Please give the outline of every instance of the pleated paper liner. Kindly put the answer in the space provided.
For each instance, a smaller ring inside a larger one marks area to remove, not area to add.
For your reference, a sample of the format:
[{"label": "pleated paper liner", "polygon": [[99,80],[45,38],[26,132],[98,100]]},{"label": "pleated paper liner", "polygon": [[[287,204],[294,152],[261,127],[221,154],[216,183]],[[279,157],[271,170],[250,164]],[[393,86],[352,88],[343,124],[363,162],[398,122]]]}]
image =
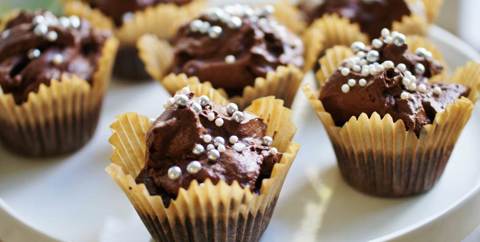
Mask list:
[{"label": "pleated paper liner", "polygon": [[29,94],[28,101],[17,106],[12,95],[4,93],[0,87],[0,137],[5,146],[20,154],[28,156],[47,156],[64,154],[77,150],[90,140],[96,128],[104,94],[109,81],[113,62],[118,44],[117,40],[112,38],[106,41],[100,58],[98,62],[98,69],[94,74],[92,87],[88,82],[73,75],[63,75],[60,80],[52,80],[49,86],[42,84],[37,92]]},{"label": "pleated paper liner", "polygon": [[[326,49],[330,48],[336,45],[343,45],[350,46],[353,42],[358,41],[367,42],[368,36],[361,32],[359,24],[354,23],[347,19],[334,14],[332,15],[327,15],[314,21],[305,31],[303,35],[306,50],[305,53],[305,70],[309,70],[313,68],[316,62]],[[408,16],[404,16],[401,21],[394,22],[391,29],[408,35],[419,35],[424,36],[427,32],[430,25],[440,10],[442,0],[422,0],[423,6],[426,16],[422,16],[415,14]]]},{"label": "pleated paper liner", "polygon": [[303,89],[305,93],[315,111],[322,122],[328,134],[337,157],[337,161],[341,172],[346,181],[356,189],[369,194],[386,197],[401,197],[414,195],[429,191],[441,177],[460,134],[471,116],[478,93],[478,83],[480,83],[480,64],[470,63],[463,68],[459,68],[453,77],[448,82],[462,84],[471,88],[471,93],[468,98],[463,97],[447,107],[446,110],[437,114],[432,124],[424,126],[418,138],[413,131],[407,131],[403,121],[394,122],[390,114],[383,117],[375,113],[370,116],[363,114],[358,117],[352,117],[346,124],[341,127],[336,126],[330,114],[324,108],[322,103],[318,98],[318,94],[313,92],[308,86]]},{"label": "pleated paper liner", "polygon": [[[319,87],[323,86],[323,85],[328,79],[338,68],[344,60],[354,55],[350,47],[342,46],[333,46],[335,47],[326,50],[325,53],[318,61],[320,67],[315,74],[316,79]],[[420,36],[408,36],[407,39],[408,51],[415,53],[416,49],[421,47],[426,49],[432,53],[432,58],[440,63],[444,66],[444,70],[440,73],[435,76],[430,80],[440,82],[445,82],[447,78],[448,67],[443,55],[432,42]]]},{"label": "pleated paper liner", "polygon": [[[245,107],[257,98],[268,96],[272,96],[284,100],[285,106],[290,107],[294,100],[296,94],[303,79],[303,72],[299,69],[293,66],[278,66],[276,71],[268,73],[265,78],[257,77],[252,86],[248,86],[244,88],[242,96],[228,97],[231,101],[236,103],[241,107]],[[199,78],[193,77],[188,78],[182,74],[177,75],[173,74],[167,75],[172,64],[173,56],[173,52],[172,48],[167,41],[161,40],[152,35],[144,35],[138,42],[139,55],[145,64],[147,70],[151,76],[160,81],[160,82],[171,95],[190,83],[200,82]]]},{"label": "pleated paper liner", "polygon": [[295,33],[300,34],[305,30],[307,25],[303,19],[302,13],[300,11],[297,7],[293,5],[287,0],[279,0],[273,5],[275,10],[274,12],[274,16],[277,21],[288,28],[291,31]]},{"label": "pleated paper liner", "polygon": [[[233,241],[258,241],[268,225],[285,178],[298,150],[299,146],[290,142],[295,132],[295,128],[291,120],[291,111],[282,106],[282,101],[270,97],[256,100],[248,110],[260,116],[267,122],[269,127],[268,134],[273,135],[274,146],[284,153],[281,161],[273,167],[271,178],[263,180],[261,188],[258,194],[247,188],[241,188],[237,181],[227,185],[223,180],[214,185],[209,179],[200,185],[195,181],[191,183],[188,189],[181,188],[177,198],[166,208],[160,196],[151,196],[143,184],[136,184],[134,180],[144,165],[146,148],[145,139],[146,133],[151,125],[149,118],[133,113],[121,115],[116,122],[112,124],[113,134],[109,140],[114,149],[112,164],[107,167],[107,171],[126,194],[155,241],[167,242],[210,241],[226,242]],[[211,100],[227,100],[204,84],[191,85],[191,89],[197,95],[211,95]]]}]

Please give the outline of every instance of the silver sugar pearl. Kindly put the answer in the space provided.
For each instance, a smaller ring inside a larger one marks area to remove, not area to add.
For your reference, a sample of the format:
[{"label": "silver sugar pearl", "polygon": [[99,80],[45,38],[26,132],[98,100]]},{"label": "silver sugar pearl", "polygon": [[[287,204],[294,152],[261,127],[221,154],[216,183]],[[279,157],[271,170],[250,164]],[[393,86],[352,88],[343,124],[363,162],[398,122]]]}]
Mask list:
[{"label": "silver sugar pearl", "polygon": [[237,58],[233,55],[228,55],[225,57],[225,61],[227,64],[231,64],[235,63],[236,59]]},{"label": "silver sugar pearl", "polygon": [[28,58],[31,59],[35,59],[40,57],[41,53],[42,52],[38,49],[33,49],[29,50],[28,54]]},{"label": "silver sugar pearl", "polygon": [[274,147],[273,146],[270,150],[270,153],[274,155],[278,154],[278,149]]},{"label": "silver sugar pearl", "polygon": [[47,34],[48,30],[48,26],[44,24],[38,24],[40,25],[36,25],[33,31],[35,35],[39,36],[43,36]]},{"label": "silver sugar pearl", "polygon": [[340,71],[343,77],[344,76],[348,76],[350,73],[350,69],[345,67],[342,67],[340,70]]},{"label": "silver sugar pearl", "polygon": [[272,137],[268,136],[264,136],[262,139],[262,141],[263,145],[267,146],[271,146],[273,144],[273,140]]},{"label": "silver sugar pearl", "polygon": [[424,93],[427,91],[427,87],[426,85],[422,83],[423,84],[419,84],[417,87],[417,91]]},{"label": "silver sugar pearl", "polygon": [[386,28],[383,28],[381,31],[382,38],[383,36],[384,38],[390,36],[390,30]]},{"label": "silver sugar pearl", "polygon": [[384,68],[388,70],[389,69],[391,69],[395,67],[394,62],[393,62],[389,60],[385,61],[382,63],[382,64]]},{"label": "silver sugar pearl", "polygon": [[417,48],[415,52],[418,56],[425,58],[427,58],[427,59],[432,57],[432,53],[426,49],[424,48]]},{"label": "silver sugar pearl", "polygon": [[1,38],[4,39],[8,38],[10,35],[10,30],[6,29],[8,30],[4,30],[1,35]]},{"label": "silver sugar pearl", "polygon": [[230,137],[229,140],[230,144],[234,144],[238,142],[239,140],[240,139],[236,136],[234,135]]},{"label": "silver sugar pearl", "polygon": [[364,80],[363,78],[359,80],[359,85],[362,87],[366,86],[367,82],[365,78]]},{"label": "silver sugar pearl", "polygon": [[35,16],[33,20],[33,24],[35,25],[44,24],[46,21],[45,17],[42,15],[37,15],[39,16]]},{"label": "silver sugar pearl", "polygon": [[203,21],[197,19],[197,20],[192,21],[190,24],[190,29],[193,33],[194,32],[200,31],[200,30],[203,26]]},{"label": "silver sugar pearl", "polygon": [[226,151],[226,147],[222,144],[221,144],[217,146],[217,150],[221,153],[224,153]]},{"label": "silver sugar pearl", "polygon": [[407,90],[412,91],[416,91],[417,87],[417,84],[415,82],[411,82],[407,87]]},{"label": "silver sugar pearl", "polygon": [[52,59],[52,61],[55,65],[59,65],[63,63],[64,60],[63,55],[59,54],[55,54]]},{"label": "silver sugar pearl", "polygon": [[377,49],[380,49],[383,45],[383,41],[382,41],[379,39],[373,39],[372,42],[372,46]]},{"label": "silver sugar pearl", "polygon": [[208,30],[208,34],[210,38],[217,38],[221,36],[219,35],[221,35],[223,31],[221,27],[219,26],[213,26]]},{"label": "silver sugar pearl", "polygon": [[133,14],[135,13],[129,12],[128,12],[124,14],[123,13],[122,20],[124,23],[132,21],[135,15]]},{"label": "silver sugar pearl", "polygon": [[234,144],[233,147],[233,148],[235,151],[240,153],[244,151],[246,147],[243,143],[239,142],[238,142]]},{"label": "silver sugar pearl", "polygon": [[227,22],[229,23],[227,23],[230,28],[237,29],[241,27],[243,23],[242,19],[238,17],[234,16]]},{"label": "silver sugar pearl", "polygon": [[397,69],[402,72],[405,72],[407,69],[406,65],[402,63],[401,63],[397,65]]},{"label": "silver sugar pearl", "polygon": [[238,111],[238,106],[234,103],[229,103],[226,108],[227,112],[230,115],[234,115],[232,114]]},{"label": "silver sugar pearl", "polygon": [[363,42],[359,41],[357,41],[353,43],[352,42],[351,49],[356,52],[361,51],[366,48],[366,46]]},{"label": "silver sugar pearl", "polygon": [[341,87],[341,91],[344,93],[348,93],[350,90],[350,86],[347,84],[343,84]]},{"label": "silver sugar pearl", "polygon": [[217,150],[213,149],[209,151],[208,152],[208,159],[212,161],[216,161],[217,160],[220,158],[220,152]]},{"label": "silver sugar pearl", "polygon": [[434,86],[433,93],[438,96],[442,94],[443,93],[442,89],[438,86],[436,86],[435,88]]},{"label": "silver sugar pearl", "polygon": [[195,144],[195,145],[192,151],[193,154],[198,155],[203,154],[201,153],[205,152],[205,149],[203,145],[199,144]]},{"label": "silver sugar pearl", "polygon": [[173,166],[168,169],[168,178],[172,180],[177,180],[182,174],[181,168],[177,166]]},{"label": "silver sugar pearl", "polygon": [[243,121],[245,118],[244,114],[245,113],[239,111],[235,112],[232,116],[232,117],[235,121],[239,123],[243,122]]},{"label": "silver sugar pearl", "polygon": [[354,87],[356,84],[357,83],[355,79],[349,79],[347,83],[350,87]]},{"label": "silver sugar pearl", "polygon": [[204,95],[199,98],[200,102],[200,104],[203,108],[204,107],[210,104],[210,99],[208,98],[209,97]]},{"label": "silver sugar pearl", "polygon": [[212,136],[207,134],[205,136],[204,134],[202,138],[205,143],[209,143],[212,142]]},{"label": "silver sugar pearl", "polygon": [[406,100],[410,98],[410,93],[403,91],[400,96],[400,97],[402,100]]},{"label": "silver sugar pearl", "polygon": [[57,32],[53,31],[49,31],[46,36],[47,40],[51,41],[52,42],[56,41],[58,39],[58,35]]},{"label": "silver sugar pearl", "polygon": [[60,17],[59,20],[60,25],[64,27],[65,28],[69,28],[70,26],[70,22],[69,18],[65,17]]},{"label": "silver sugar pearl", "polygon": [[79,28],[81,24],[81,21],[79,17],[74,15],[69,17],[70,23],[73,28]]},{"label": "silver sugar pearl", "polygon": [[369,51],[367,55],[367,59],[369,62],[373,62],[378,61],[378,60],[380,56],[379,52],[375,50],[370,50],[372,51]]},{"label": "silver sugar pearl", "polygon": [[213,112],[209,112],[207,115],[207,119],[212,122],[214,121],[216,117],[215,118],[215,113]]},{"label": "silver sugar pearl", "polygon": [[197,174],[202,168],[202,164],[198,161],[193,161],[188,164],[186,169],[189,174]]},{"label": "silver sugar pearl", "polygon": [[189,100],[188,96],[187,96],[183,94],[178,94],[174,96],[175,104],[180,106],[184,106],[183,107],[187,105]]},{"label": "silver sugar pearl", "polygon": [[208,144],[207,147],[207,151],[209,151],[215,149],[215,145],[213,144]]},{"label": "silver sugar pearl", "polygon": [[393,42],[395,45],[400,47],[401,46],[405,44],[406,42],[406,36],[404,34],[396,32],[392,33],[393,38]]},{"label": "silver sugar pearl", "polygon": [[199,113],[203,111],[201,110],[203,110],[201,105],[199,103],[195,102],[193,102],[191,106],[191,108],[194,112]]},{"label": "silver sugar pearl", "polygon": [[415,72],[418,74],[424,74],[425,72],[425,66],[423,64],[419,63],[418,62],[415,66]]},{"label": "silver sugar pearl", "polygon": [[221,118],[217,118],[215,121],[215,125],[218,127],[222,127],[224,124],[224,120]]},{"label": "silver sugar pearl", "polygon": [[214,138],[214,143],[216,146],[220,145],[224,145],[225,143],[225,141],[223,137],[218,136]]}]

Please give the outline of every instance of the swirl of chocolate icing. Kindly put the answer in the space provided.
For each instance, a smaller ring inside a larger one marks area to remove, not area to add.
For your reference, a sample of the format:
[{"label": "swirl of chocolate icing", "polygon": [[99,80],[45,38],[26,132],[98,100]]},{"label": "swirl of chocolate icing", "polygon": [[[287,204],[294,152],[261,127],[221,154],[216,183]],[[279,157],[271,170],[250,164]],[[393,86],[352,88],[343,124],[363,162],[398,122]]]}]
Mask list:
[{"label": "swirl of chocolate icing", "polygon": [[265,77],[268,72],[272,72],[279,66],[293,65],[299,67],[303,66],[303,47],[302,42],[299,38],[275,21],[271,15],[272,9],[268,7],[261,9],[254,9],[241,5],[233,5],[223,8],[213,8],[197,19],[182,27],[172,41],[175,54],[171,72],[178,73],[184,73],[190,76],[196,76],[202,81],[209,81],[217,88],[223,88],[231,95],[240,94],[245,86],[252,85],[257,77]]},{"label": "swirl of chocolate icing", "polygon": [[351,45],[355,52],[355,56],[346,60],[341,66],[327,81],[321,90],[320,97],[326,111],[330,113],[338,126],[342,126],[353,117],[357,117],[363,113],[370,115],[376,111],[381,117],[387,114],[391,115],[394,121],[402,120],[408,129],[419,135],[423,126],[432,123],[437,113],[444,111],[447,106],[463,96],[467,96],[470,88],[457,84],[429,83],[429,78],[441,72],[443,68],[437,61],[433,60],[431,53],[423,48],[418,48],[415,53],[408,52],[404,34],[396,32],[390,33],[385,28],[382,39],[373,39],[373,46],[367,46],[359,41]]},{"label": "swirl of chocolate icing", "polygon": [[93,75],[97,68],[97,61],[101,54],[101,50],[110,33],[92,29],[89,23],[75,16],[57,18],[52,13],[44,11],[30,12],[21,11],[15,18],[6,23],[6,27],[0,34],[0,84],[4,93],[11,93],[18,105],[26,101],[30,92],[36,92],[41,84],[50,84],[51,79],[61,80],[61,75],[65,73],[73,74],[87,81],[91,84]]}]

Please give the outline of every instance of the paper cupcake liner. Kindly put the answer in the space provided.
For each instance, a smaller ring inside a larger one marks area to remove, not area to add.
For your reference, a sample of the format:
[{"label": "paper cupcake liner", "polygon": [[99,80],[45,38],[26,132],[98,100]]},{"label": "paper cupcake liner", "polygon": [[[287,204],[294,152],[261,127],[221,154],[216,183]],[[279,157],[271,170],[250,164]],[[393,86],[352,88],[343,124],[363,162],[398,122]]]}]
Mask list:
[{"label": "paper cupcake liner", "polygon": [[81,1],[75,0],[64,0],[64,10],[67,15],[76,15],[87,19],[99,28],[107,28],[112,30],[122,45],[127,45],[134,46],[136,42],[143,34],[150,33],[155,35],[163,39],[168,39],[172,37],[180,26],[186,23],[198,15],[203,10],[206,3],[204,0],[196,0],[189,4],[178,6],[172,3],[160,4],[148,8],[142,11],[136,12],[131,20],[126,22],[120,27],[116,27],[111,19],[100,11],[96,9],[92,9],[89,5]]},{"label": "paper cupcake liner", "polygon": [[463,97],[447,107],[445,111],[437,114],[432,124],[424,126],[418,138],[414,131],[408,131],[402,121],[394,122],[391,116],[387,114],[383,117],[376,113],[369,117],[364,113],[357,117],[353,117],[341,127],[336,126],[330,114],[324,108],[317,95],[308,87],[304,87],[304,92],[325,127],[334,149],[340,170],[345,180],[356,189],[369,194],[385,197],[401,197],[414,195],[429,191],[441,177],[460,134],[471,116],[478,93],[478,83],[480,83],[480,65],[475,63],[469,63],[464,68],[460,68],[449,82],[454,82],[471,87],[471,95],[467,98]]},{"label": "paper cupcake liner", "polygon": [[[323,85],[328,79],[338,68],[346,58],[353,56],[353,52],[351,51],[350,47],[344,46],[333,46],[335,47],[326,50],[324,55],[317,61],[320,67],[315,74],[316,80],[319,87],[323,86]],[[421,47],[426,49],[432,53],[432,58],[440,62],[445,68],[442,72],[431,78],[431,82],[445,82],[447,78],[448,67],[443,55],[432,42],[423,37],[419,36],[408,36],[407,41],[409,51],[414,53],[417,48]]]},{"label": "paper cupcake liner", "polygon": [[298,34],[302,33],[306,28],[306,23],[304,22],[302,14],[295,5],[290,4],[288,0],[280,0],[273,5],[275,10],[274,12],[274,16],[277,21],[288,28],[291,31]]},{"label": "paper cupcake liner", "polygon": [[422,0],[424,7],[426,16],[429,23],[432,24],[437,18],[440,12],[441,8],[443,4],[443,0]]},{"label": "paper cupcake liner", "polygon": [[[188,77],[183,74],[172,74],[165,76],[169,71],[172,64],[173,56],[173,52],[172,48],[167,41],[161,40],[152,35],[145,35],[139,40],[138,45],[139,55],[145,64],[147,72],[161,83],[169,93],[173,95],[177,91],[189,84],[201,82],[197,77]],[[280,66],[273,72],[268,73],[265,78],[259,77],[255,80],[253,86],[248,86],[244,88],[242,96],[228,97],[231,101],[236,103],[241,107],[245,107],[257,98],[269,96],[274,96],[285,101],[285,106],[290,107],[293,102],[300,85],[303,79],[303,72],[299,69],[293,66]],[[221,90],[222,94],[226,96],[225,91]]]},{"label": "paper cupcake liner", "polygon": [[[114,148],[111,165],[107,167],[107,171],[110,175],[124,191],[155,241],[175,242],[198,241],[216,241],[220,242],[237,241],[258,241],[268,225],[285,178],[298,150],[299,146],[290,142],[295,132],[295,128],[291,120],[291,114],[290,110],[282,106],[282,101],[270,97],[256,100],[248,110],[262,117],[269,125],[268,135],[273,135],[274,146],[284,153],[280,162],[274,166],[271,177],[264,180],[258,195],[247,188],[242,188],[236,181],[229,185],[223,181],[213,184],[209,179],[200,185],[196,180],[192,182],[188,189],[181,188],[177,198],[166,208],[160,196],[151,196],[143,184],[136,184],[134,178],[138,175],[144,164],[146,147],[145,140],[146,133],[151,125],[149,118],[133,113],[122,115],[112,126],[113,132],[110,141]],[[210,95],[211,99],[227,102],[220,93],[217,93],[206,84],[196,84],[189,87],[198,95]]]},{"label": "paper cupcake liner", "polygon": [[60,80],[52,80],[49,86],[42,84],[39,88],[38,92],[30,93],[26,102],[20,105],[16,104],[12,95],[4,93],[0,88],[0,131],[0,137],[5,146],[20,154],[28,156],[48,156],[64,154],[77,150],[90,140],[96,128],[104,94],[110,78],[110,74],[118,43],[116,39],[112,38],[106,41],[100,58],[98,62],[98,68],[93,77],[93,86],[89,86],[88,82],[73,75],[63,75]]}]

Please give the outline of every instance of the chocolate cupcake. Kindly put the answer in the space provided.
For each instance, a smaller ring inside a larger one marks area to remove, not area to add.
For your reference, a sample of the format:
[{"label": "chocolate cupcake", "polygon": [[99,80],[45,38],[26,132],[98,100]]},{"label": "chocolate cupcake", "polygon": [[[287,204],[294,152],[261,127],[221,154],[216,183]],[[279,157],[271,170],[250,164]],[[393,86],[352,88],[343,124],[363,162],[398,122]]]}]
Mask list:
[{"label": "chocolate cupcake", "polygon": [[118,43],[109,32],[96,30],[91,27],[90,23],[76,16],[58,18],[48,11],[27,12],[23,11],[12,15],[3,21],[3,27],[0,31],[0,104],[0,137],[5,146],[22,155],[35,156],[46,156],[63,154],[77,150],[89,141],[96,128],[103,98],[110,76],[112,64]]},{"label": "chocolate cupcake", "polygon": [[198,14],[205,4],[205,0],[151,0],[145,1],[135,0],[131,1],[103,0],[65,0],[64,9],[66,13],[80,16],[89,20],[98,27],[112,30],[120,41],[121,47],[119,50],[115,64],[114,71],[115,76],[123,79],[144,80],[149,79],[149,75],[145,70],[143,63],[138,57],[138,53],[136,45],[137,40],[144,34],[148,33],[153,34],[162,39],[170,39],[176,32],[179,26],[187,22]]},{"label": "chocolate cupcake", "polygon": [[[203,82],[211,82],[215,88],[220,88],[225,91],[228,97],[241,106],[247,105],[256,98],[264,96],[273,95],[284,100],[287,106],[291,105],[302,78],[302,73],[298,68],[303,67],[303,46],[301,41],[298,37],[276,22],[271,16],[272,8],[268,7],[255,9],[242,5],[232,5],[221,8],[212,8],[198,18],[180,28],[170,43],[162,42],[151,36],[146,36],[141,39],[139,44],[141,57],[144,61],[150,74],[161,81],[169,92],[173,93],[187,84],[187,77]],[[164,78],[167,73],[173,74]]]},{"label": "chocolate cupcake", "polygon": [[113,134],[110,141],[114,148],[112,163],[106,170],[127,195],[155,241],[173,242],[198,241],[258,241],[268,225],[285,178],[299,147],[291,142],[296,129],[291,120],[291,111],[283,106],[283,102],[272,97],[258,99],[243,113],[235,104],[227,102],[209,83],[191,85],[177,93],[167,104],[163,113],[154,122],[146,117],[133,113],[121,115],[112,126]]},{"label": "chocolate cupcake", "polygon": [[[428,29],[429,25],[434,21],[442,4],[442,0],[377,0],[373,1],[369,0],[327,0],[323,1],[303,0],[296,6],[297,14],[303,17],[305,24],[309,26],[306,30],[304,34],[306,49],[306,68],[312,68],[315,60],[319,58],[325,50],[336,45],[349,45],[355,41],[364,41],[379,37],[383,28],[392,29],[410,35],[424,35]],[[289,19],[293,17],[283,17],[283,21],[287,21],[292,23],[299,22]]]},{"label": "chocolate cupcake", "polygon": [[470,117],[478,94],[477,88],[480,81],[479,64],[473,62],[457,70],[453,77],[447,78],[442,73],[442,66],[434,58],[432,52],[413,43],[414,49],[410,49],[403,34],[383,29],[382,36],[371,47],[356,41],[350,49],[343,47],[335,47],[327,51],[317,76],[321,91],[316,95],[307,87],[305,91],[311,103],[325,127],[333,145],[341,172],[346,181],[355,188],[369,194],[388,197],[400,197],[414,195],[428,191],[433,187],[443,173],[460,133]]}]

